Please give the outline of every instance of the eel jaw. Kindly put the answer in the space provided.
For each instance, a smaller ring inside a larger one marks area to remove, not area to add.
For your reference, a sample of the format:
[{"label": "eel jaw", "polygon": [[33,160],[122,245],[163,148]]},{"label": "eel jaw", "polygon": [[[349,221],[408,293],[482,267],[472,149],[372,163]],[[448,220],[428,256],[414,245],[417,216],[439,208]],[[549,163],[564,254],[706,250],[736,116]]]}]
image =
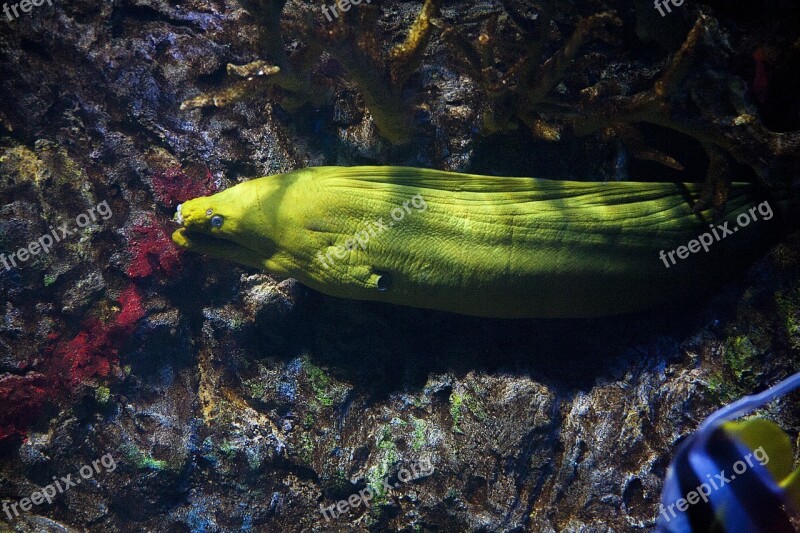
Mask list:
[{"label": "eel jaw", "polygon": [[231,240],[216,238],[203,232],[193,231],[185,227],[179,227],[172,235],[172,241],[182,249],[203,254],[217,258],[231,261],[259,269],[266,269],[266,259],[254,251]]}]

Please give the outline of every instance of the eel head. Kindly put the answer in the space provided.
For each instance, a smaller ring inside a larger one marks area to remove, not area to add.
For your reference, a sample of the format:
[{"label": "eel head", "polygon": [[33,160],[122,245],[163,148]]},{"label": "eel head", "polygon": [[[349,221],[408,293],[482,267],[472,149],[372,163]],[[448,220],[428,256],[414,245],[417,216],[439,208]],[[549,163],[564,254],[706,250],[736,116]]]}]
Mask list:
[{"label": "eel head", "polygon": [[274,226],[262,202],[268,201],[270,196],[263,186],[256,190],[250,181],[213,195],[192,199],[178,205],[174,220],[181,226],[172,235],[172,240],[181,248],[236,262],[257,268],[275,271],[280,269],[271,268],[270,261],[275,251],[274,241],[269,237]]}]

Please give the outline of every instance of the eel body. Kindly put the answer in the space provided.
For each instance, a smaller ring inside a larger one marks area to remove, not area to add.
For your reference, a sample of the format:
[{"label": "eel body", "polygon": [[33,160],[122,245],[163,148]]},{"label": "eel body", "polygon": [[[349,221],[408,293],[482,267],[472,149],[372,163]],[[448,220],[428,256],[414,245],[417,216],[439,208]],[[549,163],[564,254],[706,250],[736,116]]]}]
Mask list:
[{"label": "eel body", "polygon": [[[712,221],[712,212],[692,213],[691,204],[701,195],[701,184],[622,182],[583,182],[472,175],[405,167],[315,167],[247,181],[216,194],[186,201],[175,216],[181,225],[172,238],[181,247],[297,279],[309,287],[332,296],[377,301],[486,317],[591,317],[633,312],[682,298],[695,298],[738,274],[766,249],[779,227],[778,220],[795,206],[789,197],[757,198],[753,185],[733,183],[723,218]],[[695,252],[685,252],[704,233],[714,241]]]}]

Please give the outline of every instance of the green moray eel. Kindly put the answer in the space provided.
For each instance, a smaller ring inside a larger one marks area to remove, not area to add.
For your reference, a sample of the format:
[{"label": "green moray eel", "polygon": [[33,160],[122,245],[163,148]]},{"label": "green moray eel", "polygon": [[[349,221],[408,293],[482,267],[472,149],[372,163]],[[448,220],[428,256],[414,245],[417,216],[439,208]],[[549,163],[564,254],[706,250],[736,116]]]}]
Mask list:
[{"label": "green moray eel", "polygon": [[[472,175],[416,168],[412,167],[312,167],[248,181],[213,195],[193,199],[181,204],[175,218],[181,225],[172,238],[181,247],[264,270],[282,277],[291,277],[316,290],[337,297],[377,301],[486,317],[592,317],[633,312],[678,299],[694,298],[742,271],[762,252],[780,225],[776,222],[795,206],[788,194],[756,198],[756,187],[743,183],[733,183],[724,217],[713,222],[711,211],[695,214],[689,205],[701,195],[702,185],[634,182],[584,182]],[[712,242],[695,252],[692,242],[705,233]],[[750,218],[747,227],[737,227],[737,217]]]}]

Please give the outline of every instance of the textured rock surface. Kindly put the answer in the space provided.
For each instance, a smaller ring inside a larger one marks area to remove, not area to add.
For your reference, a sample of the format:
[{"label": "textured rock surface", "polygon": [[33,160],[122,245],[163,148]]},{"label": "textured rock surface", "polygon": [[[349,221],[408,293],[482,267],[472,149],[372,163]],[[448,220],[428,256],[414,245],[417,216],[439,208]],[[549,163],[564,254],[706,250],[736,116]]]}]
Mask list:
[{"label": "textured rock surface", "polygon": [[[716,407],[800,369],[800,238],[786,237],[742,279],[710,300],[629,317],[574,321],[499,321],[332,299],[254,271],[177,251],[168,239],[175,204],[251,177],[319,164],[392,163],[496,173],[579,179],[703,177],[703,148],[688,136],[652,129],[653,151],[676,146],[686,173],[629,157],[643,152],[626,136],[626,147],[602,133],[547,143],[548,125],[523,119],[490,137],[482,123],[490,106],[480,82],[468,76],[435,31],[420,66],[404,87],[418,136],[405,146],[393,146],[379,135],[357,85],[329,54],[312,66],[315,83],[330,90],[325,100],[293,110],[274,94],[216,109],[179,110],[180,102],[225,84],[225,66],[259,59],[257,21],[234,1],[53,1],[0,26],[0,251],[8,255],[67,221],[76,232],[17,267],[0,271],[0,500],[14,502],[110,453],[117,468],[96,475],[13,520],[0,514],[0,531],[302,531],[308,530],[577,531],[643,531],[653,527],[663,478],[676,444]],[[752,52],[763,46],[771,78],[760,103],[747,92],[743,105],[776,132],[800,130],[797,70],[800,51],[787,32],[800,17],[797,7],[775,0],[767,11],[687,5],[668,19],[654,18],[650,3],[559,2],[547,29],[546,57],[557,51],[578,20],[613,7],[623,23],[581,52],[554,93],[569,96],[601,80],[613,80],[624,95],[644,90],[656,80],[702,9],[713,22],[689,78],[695,105],[712,100],[723,80],[737,79],[745,90],[759,76]],[[469,30],[499,12],[498,36],[518,43],[508,12],[534,25],[535,13],[526,2],[443,2],[441,20]],[[419,8],[419,3],[386,1],[377,8],[373,34],[360,25],[363,39],[397,45]],[[372,502],[327,521],[319,511],[369,486],[378,492]],[[800,426],[800,405],[796,395],[767,410],[796,440]],[[797,154],[762,154],[774,180],[797,165]],[[75,218],[106,201],[110,215],[77,229]],[[434,473],[403,483],[401,469],[429,460]],[[720,102],[705,118],[730,124],[734,113]],[[301,50],[306,43],[289,26],[283,39],[288,50]],[[285,19],[294,25],[307,5],[289,2]],[[734,171],[754,181],[758,172],[741,166]],[[377,490],[387,476],[393,490]]]}]

